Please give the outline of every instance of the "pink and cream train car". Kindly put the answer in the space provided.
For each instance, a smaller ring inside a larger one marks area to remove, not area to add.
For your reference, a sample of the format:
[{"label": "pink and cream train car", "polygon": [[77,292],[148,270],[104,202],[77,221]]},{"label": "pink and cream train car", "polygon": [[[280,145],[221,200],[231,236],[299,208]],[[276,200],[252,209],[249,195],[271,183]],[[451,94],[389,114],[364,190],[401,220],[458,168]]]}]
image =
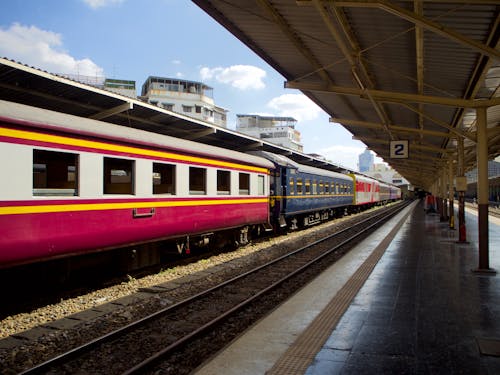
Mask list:
[{"label": "pink and cream train car", "polygon": [[33,262],[161,239],[180,238],[186,247],[190,237],[206,239],[213,232],[230,229],[237,232],[244,243],[246,231],[253,226],[269,223],[269,171],[273,166],[271,162],[259,157],[162,135],[0,100],[0,267]]},{"label": "pink and cream train car", "polygon": [[366,205],[368,206],[377,204],[380,200],[380,182],[372,178],[360,175],[354,174],[349,174],[353,178],[355,189],[355,194],[354,198],[353,205],[357,206],[361,206]]},{"label": "pink and cream train car", "polygon": [[396,186],[389,184],[381,182],[380,183],[380,192],[379,196],[381,203],[384,203],[401,199],[401,189]]}]

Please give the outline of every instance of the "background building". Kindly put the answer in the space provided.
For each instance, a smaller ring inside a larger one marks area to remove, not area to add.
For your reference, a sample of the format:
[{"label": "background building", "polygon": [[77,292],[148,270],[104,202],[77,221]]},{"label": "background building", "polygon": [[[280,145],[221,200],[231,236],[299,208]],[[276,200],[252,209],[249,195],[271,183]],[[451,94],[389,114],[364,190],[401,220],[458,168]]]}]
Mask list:
[{"label": "background building", "polygon": [[266,116],[238,114],[237,119],[236,130],[244,134],[270,142],[299,152],[303,152],[303,146],[301,143],[300,132],[295,129],[297,122],[298,121],[291,117]]},{"label": "background building", "polygon": [[140,99],[162,108],[221,126],[226,128],[227,122],[226,116],[228,111],[215,105],[213,98],[213,88],[199,82],[170,78],[149,76],[143,85]]},{"label": "background building", "polygon": [[[496,159],[488,161],[488,178],[500,176],[500,162],[495,160],[500,159],[500,157]],[[477,182],[477,168],[465,173],[466,178],[467,176],[467,181],[468,183]]]},{"label": "background building", "polygon": [[137,97],[135,81],[126,80],[110,79],[104,79],[104,89],[126,96],[133,98]]},{"label": "background building", "polygon": [[382,181],[396,185],[409,185],[409,182],[400,175],[397,171],[393,169],[389,166],[384,163],[377,163],[372,166],[371,171],[362,172],[366,175]]},{"label": "background building", "polygon": [[361,172],[365,172],[369,171],[373,168],[374,162],[374,157],[372,152],[368,149],[366,149],[363,153],[359,155],[359,171]]}]

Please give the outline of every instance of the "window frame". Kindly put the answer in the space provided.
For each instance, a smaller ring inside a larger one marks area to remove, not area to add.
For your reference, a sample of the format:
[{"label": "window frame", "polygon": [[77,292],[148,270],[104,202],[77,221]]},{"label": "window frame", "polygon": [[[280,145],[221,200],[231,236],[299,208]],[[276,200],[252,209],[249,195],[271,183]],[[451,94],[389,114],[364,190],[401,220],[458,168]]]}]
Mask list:
[{"label": "window frame", "polygon": [[[176,195],[176,182],[177,166],[174,164],[158,162],[153,162],[152,169],[153,167],[152,186],[152,191],[153,195]],[[161,167],[168,168],[171,172],[169,176],[167,169],[167,177],[170,177],[170,184],[167,178],[166,183],[165,181],[163,173],[159,172],[155,172],[155,167]],[[155,184],[155,173],[160,173],[160,184]],[[161,190],[160,186],[168,191],[154,191],[157,190]]]},{"label": "window frame", "polygon": [[[250,190],[251,186],[250,181],[250,174],[248,173],[243,172],[239,172],[238,177],[238,194],[241,195],[250,195]],[[243,181],[243,186],[247,185],[247,189],[243,188],[242,190],[242,183]],[[242,177],[244,179],[242,182]]]},{"label": "window frame", "polygon": [[[231,172],[226,170],[219,170],[219,168],[216,172],[216,181],[217,195],[230,195],[231,193]],[[220,181],[220,175],[224,176],[225,181]],[[227,190],[222,188],[227,187]],[[227,185],[228,186],[223,186],[223,185]]]},{"label": "window frame", "polygon": [[[189,175],[188,183],[189,195],[207,195],[207,168],[193,166],[189,166]],[[193,177],[202,180],[200,181],[193,181]],[[203,190],[196,189],[203,185]],[[193,175],[196,173],[200,173],[200,175]]]},{"label": "window frame", "polygon": [[[32,196],[79,196],[79,170],[80,154],[72,152],[49,150],[34,148],[32,152]],[[51,176],[56,176],[57,178]]]},{"label": "window frame", "polygon": [[[129,159],[105,156],[103,158],[103,195],[135,195],[135,185],[136,187],[135,178],[135,160]],[[116,174],[113,177],[112,171],[125,171],[125,178],[122,178],[124,180],[129,179],[130,181],[121,182],[113,181],[113,179],[117,180],[124,176]],[[107,163],[111,163],[115,162],[114,166],[107,165]],[[129,166],[130,168],[126,168],[123,166]],[[128,186],[128,189],[122,189]],[[127,173],[130,172],[130,175]]]}]

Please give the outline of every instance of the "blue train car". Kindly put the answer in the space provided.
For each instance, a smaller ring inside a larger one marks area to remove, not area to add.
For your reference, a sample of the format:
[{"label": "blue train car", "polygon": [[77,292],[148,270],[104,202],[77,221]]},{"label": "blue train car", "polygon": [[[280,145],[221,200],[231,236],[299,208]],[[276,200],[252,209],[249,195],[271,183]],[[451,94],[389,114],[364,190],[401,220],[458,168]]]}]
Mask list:
[{"label": "blue train car", "polygon": [[271,190],[270,194],[271,214],[274,225],[295,229],[302,226],[309,226],[334,217],[343,215],[345,209],[353,204],[354,188],[353,179],[347,175],[304,165],[299,164],[284,156],[272,154],[267,152],[261,152],[258,154],[274,163],[275,168],[271,176]]}]

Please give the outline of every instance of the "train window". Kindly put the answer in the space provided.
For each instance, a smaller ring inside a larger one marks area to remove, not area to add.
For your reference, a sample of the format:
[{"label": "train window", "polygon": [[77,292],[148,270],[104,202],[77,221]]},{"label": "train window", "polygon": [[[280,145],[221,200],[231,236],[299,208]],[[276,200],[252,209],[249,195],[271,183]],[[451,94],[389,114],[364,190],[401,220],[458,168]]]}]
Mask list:
[{"label": "train window", "polygon": [[258,195],[264,195],[265,193],[265,180],[264,176],[260,175],[258,175]]},{"label": "train window", "polygon": [[294,178],[290,178],[289,187],[290,187],[289,192],[290,195],[294,195],[295,193],[295,182]]},{"label": "train window", "polygon": [[239,173],[239,194],[244,195],[248,195],[250,191],[250,175],[247,173]]},{"label": "train window", "polygon": [[339,184],[337,183],[333,184],[335,185],[335,194],[337,194],[338,196],[339,192]]},{"label": "train window", "polygon": [[33,196],[73,196],[78,195],[78,180],[77,176],[78,154],[40,150],[33,150]]},{"label": "train window", "polygon": [[325,194],[329,194],[330,190],[330,182],[325,182],[324,189]]},{"label": "train window", "polygon": [[312,192],[315,196],[318,192],[317,185],[317,181],[315,180],[313,180],[312,187]]},{"label": "train window", "polygon": [[305,181],[305,194],[310,194],[311,192],[310,181],[311,180],[307,179]]},{"label": "train window", "polygon": [[176,169],[175,165],[159,163],[153,163],[153,194],[168,194],[175,195],[175,175]]},{"label": "train window", "polygon": [[104,162],[104,179],[103,190],[104,194],[127,194],[131,195],[134,194],[134,161],[132,160],[104,157],[103,164]]},{"label": "train window", "polygon": [[230,173],[229,171],[217,170],[217,194],[220,195],[229,195],[230,193]]},{"label": "train window", "polygon": [[319,183],[319,194],[324,194],[324,185],[323,181],[320,180]]},{"label": "train window", "polygon": [[297,193],[298,195],[302,195],[303,193],[303,183],[302,178],[297,178]]},{"label": "train window", "polygon": [[205,168],[191,167],[189,169],[189,193],[192,195],[202,195],[206,194],[206,178],[207,172]]}]

